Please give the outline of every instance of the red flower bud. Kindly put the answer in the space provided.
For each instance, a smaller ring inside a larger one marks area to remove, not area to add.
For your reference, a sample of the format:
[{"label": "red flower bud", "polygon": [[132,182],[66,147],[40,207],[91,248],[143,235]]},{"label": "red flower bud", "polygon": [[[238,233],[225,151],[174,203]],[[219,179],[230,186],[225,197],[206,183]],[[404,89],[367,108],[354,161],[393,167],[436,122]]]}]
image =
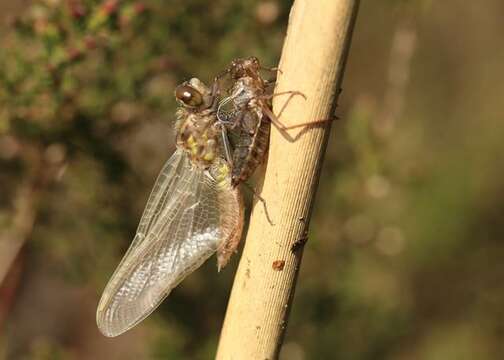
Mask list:
[{"label": "red flower bud", "polygon": [[110,15],[114,13],[118,10],[118,1],[116,0],[108,0],[102,5],[102,9],[106,15]]},{"label": "red flower bud", "polygon": [[85,16],[86,14],[86,10],[85,8],[79,0],[68,0],[68,5],[71,17],[75,19],[79,19]]},{"label": "red flower bud", "polygon": [[134,10],[136,14],[140,14],[146,11],[146,6],[145,4],[141,2],[138,2],[134,4]]}]

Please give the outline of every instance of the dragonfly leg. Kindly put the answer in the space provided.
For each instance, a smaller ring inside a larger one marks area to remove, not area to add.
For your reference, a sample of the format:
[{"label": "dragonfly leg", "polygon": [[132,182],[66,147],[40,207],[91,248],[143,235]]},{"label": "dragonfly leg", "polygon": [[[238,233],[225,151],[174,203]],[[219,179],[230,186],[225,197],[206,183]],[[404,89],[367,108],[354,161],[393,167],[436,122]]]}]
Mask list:
[{"label": "dragonfly leg", "polygon": [[314,125],[322,124],[333,121],[333,119],[325,119],[301,123],[287,126],[281,123],[279,119],[290,101],[295,95],[301,95],[306,101],[306,96],[302,93],[298,91],[284,91],[286,92],[281,92],[270,95],[265,95],[261,98],[272,98],[276,96],[289,94],[289,96],[277,115],[274,114],[269,107],[264,104],[261,108],[275,126],[282,130],[288,130],[296,128]]},{"label": "dragonfly leg", "polygon": [[226,160],[231,167],[233,166],[233,162],[232,155],[231,147],[227,133],[227,130],[225,126],[221,126],[221,133],[224,150],[224,152]]},{"label": "dragonfly leg", "polygon": [[233,166],[232,153],[232,151],[227,132],[227,125],[228,121],[226,120],[222,120],[218,119],[213,125],[215,129],[220,130],[222,142],[224,153],[225,159],[231,167]]},{"label": "dragonfly leg", "polygon": [[212,102],[211,107],[214,109],[218,109],[219,105],[218,101],[220,93],[219,83],[218,82],[218,78],[216,77],[212,85],[210,96],[212,100]]},{"label": "dragonfly leg", "polygon": [[247,189],[248,189],[252,192],[253,196],[257,198],[263,205],[264,211],[268,222],[273,226],[275,225],[272,221],[269,214],[266,202],[266,200],[258,194],[252,186],[246,182],[243,182],[243,183]]},{"label": "dragonfly leg", "polygon": [[282,74],[282,70],[281,72],[280,68],[276,67],[272,67],[270,68],[261,66],[260,69],[264,71],[274,72],[278,72],[278,73]]},{"label": "dragonfly leg", "polygon": [[283,105],[277,117],[277,118],[281,117],[281,115],[293,97],[297,95],[302,96],[305,100],[307,99],[305,95],[302,92],[298,91],[283,91],[285,92],[280,92],[272,94],[264,95],[263,95],[259,98],[264,99],[271,99],[277,96],[286,95],[288,94],[289,96],[288,98]]}]

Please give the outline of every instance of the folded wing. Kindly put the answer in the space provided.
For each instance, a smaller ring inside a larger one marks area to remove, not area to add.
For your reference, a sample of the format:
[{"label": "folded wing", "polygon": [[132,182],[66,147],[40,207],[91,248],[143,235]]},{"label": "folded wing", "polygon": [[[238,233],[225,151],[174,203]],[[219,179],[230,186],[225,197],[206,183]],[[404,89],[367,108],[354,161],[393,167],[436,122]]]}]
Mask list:
[{"label": "folded wing", "polygon": [[193,166],[183,150],[177,150],[164,166],[153,188],[133,242],[106,287],[99,304],[97,312],[97,323],[100,330],[105,336],[116,336],[131,328],[151,313],[171,291],[180,282],[241,230],[241,214],[238,190],[231,187],[230,180],[225,163],[216,163],[209,171]]}]

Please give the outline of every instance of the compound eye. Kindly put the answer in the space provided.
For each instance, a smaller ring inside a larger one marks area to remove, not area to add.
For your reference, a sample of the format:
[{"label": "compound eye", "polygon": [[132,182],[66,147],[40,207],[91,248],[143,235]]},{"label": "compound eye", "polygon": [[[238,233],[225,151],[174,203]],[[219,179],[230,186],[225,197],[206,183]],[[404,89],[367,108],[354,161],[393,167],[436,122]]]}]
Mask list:
[{"label": "compound eye", "polygon": [[176,99],[181,102],[185,105],[189,107],[197,107],[203,104],[203,98],[201,94],[197,90],[190,86],[185,85],[181,85],[176,88],[175,95]]}]

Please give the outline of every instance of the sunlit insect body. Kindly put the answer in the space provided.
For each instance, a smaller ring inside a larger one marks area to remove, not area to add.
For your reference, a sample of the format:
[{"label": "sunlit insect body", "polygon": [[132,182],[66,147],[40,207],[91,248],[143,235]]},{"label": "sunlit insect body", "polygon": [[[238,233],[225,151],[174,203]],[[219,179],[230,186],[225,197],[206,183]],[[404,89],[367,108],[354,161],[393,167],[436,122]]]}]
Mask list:
[{"label": "sunlit insect body", "polygon": [[[271,92],[272,84],[262,78],[260,74],[261,66],[257,58],[252,57],[245,59],[234,59],[224,74],[228,74],[234,82],[229,92],[229,96],[221,101],[217,115],[221,123],[225,124],[236,138],[232,155],[232,185],[236,186],[249,178],[255,170],[264,160],[268,150],[271,121]],[[232,109],[227,112],[222,110],[228,104],[232,104]]]},{"label": "sunlit insect body", "polygon": [[225,265],[237,246],[241,236],[243,220],[243,207],[239,190],[231,184],[231,169],[222,156],[221,132],[216,125],[216,93],[197,79],[192,79],[176,88],[175,95],[181,106],[177,112],[176,133],[177,150],[166,163],[157,179],[143,214],[135,236],[127,252],[106,287],[97,309],[97,325],[105,336],[116,336],[126,331],[147,317],[180,282],[217,251],[219,269]]}]

